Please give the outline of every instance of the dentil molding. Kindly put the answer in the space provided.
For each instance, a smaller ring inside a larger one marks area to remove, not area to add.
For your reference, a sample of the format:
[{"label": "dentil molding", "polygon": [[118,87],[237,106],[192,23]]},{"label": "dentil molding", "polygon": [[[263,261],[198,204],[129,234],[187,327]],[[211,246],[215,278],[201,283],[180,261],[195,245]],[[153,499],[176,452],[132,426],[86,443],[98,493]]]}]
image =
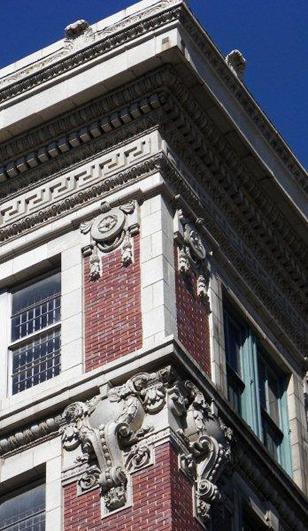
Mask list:
[{"label": "dentil molding", "polygon": [[[226,61],[219,53],[204,31],[200,27],[183,2],[176,0],[164,0],[148,8],[96,33],[90,31],[88,27],[78,34],[78,38],[69,38],[62,48],[52,55],[0,80],[3,86],[2,91],[0,86],[0,102],[4,102],[62,74],[113,49],[172,21],[179,21],[221,80],[225,84],[244,110],[253,121],[258,130],[288,169],[303,191],[308,191],[307,175],[295,158],[290,150],[251,97],[239,79],[234,67],[234,52],[238,54],[237,50],[232,53],[231,61]],[[83,38],[81,49],[75,43]],[[69,56],[65,57],[68,52]]]}]

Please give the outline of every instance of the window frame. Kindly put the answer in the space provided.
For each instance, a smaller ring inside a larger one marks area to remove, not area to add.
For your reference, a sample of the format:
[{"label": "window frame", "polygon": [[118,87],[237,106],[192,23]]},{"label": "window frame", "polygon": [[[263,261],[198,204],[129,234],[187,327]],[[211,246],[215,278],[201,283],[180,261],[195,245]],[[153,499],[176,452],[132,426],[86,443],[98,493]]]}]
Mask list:
[{"label": "window frame", "polygon": [[5,527],[1,529],[4,531],[15,525],[25,521],[31,517],[36,516],[40,514],[44,514],[44,529],[46,529],[46,496],[47,486],[45,478],[39,478],[29,483],[21,485],[0,496],[0,503],[7,501],[26,492],[28,492],[34,489],[39,486],[44,486],[44,509],[39,511],[34,514],[21,519],[16,522],[12,522]]},{"label": "window frame", "polygon": [[[7,396],[16,396],[35,387],[55,378],[61,374],[61,339],[62,317],[61,308],[62,310],[62,279],[61,269],[60,265],[37,275],[31,278],[28,278],[22,282],[13,284],[7,291],[8,295],[8,304],[7,343]],[[44,328],[35,331],[16,340],[12,341],[12,323],[13,295],[20,290],[48,277],[49,277],[57,273],[60,273],[60,319]],[[60,331],[60,364],[59,373],[43,381],[21,390],[14,393],[13,390],[13,363],[14,353],[19,348],[30,343],[41,336],[56,331]]]},{"label": "window frame", "polygon": [[[235,321],[246,330],[246,338],[240,350],[240,359],[241,373],[240,378],[244,386],[239,398],[241,404],[238,412],[233,406],[233,408],[250,427],[260,440],[273,459],[280,464],[290,476],[292,473],[291,452],[287,403],[287,383],[290,375],[281,370],[273,360],[269,352],[263,347],[255,330],[246,317],[226,298],[223,298],[223,304],[224,336],[226,339],[225,324],[226,315]],[[265,414],[268,418],[268,422],[272,425],[275,432],[282,436],[280,442],[277,446],[277,459],[272,455],[265,442],[265,434],[263,424],[261,399],[260,394],[260,383],[259,364],[262,359],[273,373],[279,383],[280,397],[278,404],[279,423],[277,425],[266,410]],[[227,355],[228,342],[225,340],[226,364],[228,368]],[[227,388],[229,388],[228,375],[227,369]]]},{"label": "window frame", "polygon": [[[227,383],[227,387],[228,399],[232,405],[239,415],[242,415],[242,403],[241,396],[245,388],[245,384],[242,377],[242,362],[240,353],[239,351],[237,363],[238,367],[237,368],[233,367],[228,358],[227,351],[227,346],[229,346],[230,340],[230,331],[229,324],[238,328],[242,337],[245,337],[243,333],[245,329],[242,327],[237,318],[237,316],[231,315],[227,308],[223,308],[224,322],[224,333],[225,343],[226,361]],[[238,406],[235,407],[234,399],[230,400],[230,386],[234,393],[237,397]],[[232,381],[231,386],[229,382],[230,378]],[[234,389],[236,386],[237,390]]]}]

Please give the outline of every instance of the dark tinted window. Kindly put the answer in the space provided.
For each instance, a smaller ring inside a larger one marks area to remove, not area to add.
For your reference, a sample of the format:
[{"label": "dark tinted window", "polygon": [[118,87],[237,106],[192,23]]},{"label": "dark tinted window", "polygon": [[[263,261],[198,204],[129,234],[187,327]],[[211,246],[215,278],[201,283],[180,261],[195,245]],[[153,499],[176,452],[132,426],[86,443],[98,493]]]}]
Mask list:
[{"label": "dark tinted window", "polygon": [[19,490],[11,493],[11,495],[4,498],[0,498],[0,530],[11,531],[45,531],[45,484],[39,484],[28,488],[25,490]]}]

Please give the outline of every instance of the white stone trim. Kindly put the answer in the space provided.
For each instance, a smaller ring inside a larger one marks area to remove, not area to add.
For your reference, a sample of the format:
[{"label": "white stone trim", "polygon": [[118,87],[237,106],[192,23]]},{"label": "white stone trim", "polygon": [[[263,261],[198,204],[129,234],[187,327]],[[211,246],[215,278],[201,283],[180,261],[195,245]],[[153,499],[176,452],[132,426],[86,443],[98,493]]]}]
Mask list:
[{"label": "white stone trim", "polygon": [[46,531],[56,531],[63,529],[62,522],[62,496],[61,473],[62,451],[60,437],[40,444],[34,447],[14,455],[8,457],[1,462],[0,469],[0,483],[15,478],[18,482],[18,476],[28,472],[42,465],[46,465]]},{"label": "white stone trim", "polygon": [[287,391],[287,399],[290,434],[290,440],[292,467],[292,474],[294,482],[308,495],[308,478],[307,474],[308,468],[308,443],[307,422],[305,413],[304,392],[304,388],[302,378],[292,372]]},{"label": "white stone trim", "polygon": [[141,207],[141,294],[143,337],[143,346],[149,348],[159,343],[170,334],[177,335],[176,309],[174,257],[173,242],[173,215],[166,201],[160,193],[149,199],[145,200]]},{"label": "white stone trim", "polygon": [[[1,245],[0,250],[0,285],[3,286],[3,279],[13,274],[12,263],[7,260],[20,255],[20,262],[27,256],[29,248],[34,249],[40,246],[40,252],[46,248],[42,245],[47,242],[50,247],[65,231],[69,231],[79,226],[81,222],[95,216],[99,211],[102,200],[108,200],[109,203],[117,203],[121,204],[131,198],[136,198],[148,194],[153,194],[154,188],[160,188],[163,184],[163,179],[159,173],[154,174],[113,193],[107,193],[108,197],[95,198],[91,203],[79,208],[75,211],[67,214],[52,222],[47,223],[45,226],[40,226],[32,232],[22,235],[18,238]],[[45,259],[45,253],[44,253],[37,261]]]},{"label": "white stone trim", "polygon": [[11,296],[9,288],[0,295],[0,313],[2,322],[7,324],[1,339],[1,378],[1,409],[9,408],[20,403],[28,402],[52,389],[57,385],[64,385],[67,380],[81,375],[83,368],[83,333],[82,310],[82,258],[81,247],[83,242],[79,230],[78,228],[49,242],[12,259],[4,265],[6,271],[12,273],[6,277],[1,277],[1,282],[4,287],[9,286],[20,279],[25,280],[37,276],[34,272],[39,270],[43,262],[53,268],[53,261],[57,256],[61,256],[61,320],[59,324],[61,328],[61,371],[60,375],[12,396],[9,383],[10,375],[9,355],[10,335],[10,318],[11,314],[10,307]]},{"label": "white stone trim", "polygon": [[209,288],[209,296],[211,312],[209,316],[210,351],[211,361],[211,375],[213,383],[216,385],[217,389],[221,391],[227,400],[227,386],[226,363],[226,359],[224,335],[223,310],[222,293],[222,282],[216,271],[214,266],[212,266]]}]

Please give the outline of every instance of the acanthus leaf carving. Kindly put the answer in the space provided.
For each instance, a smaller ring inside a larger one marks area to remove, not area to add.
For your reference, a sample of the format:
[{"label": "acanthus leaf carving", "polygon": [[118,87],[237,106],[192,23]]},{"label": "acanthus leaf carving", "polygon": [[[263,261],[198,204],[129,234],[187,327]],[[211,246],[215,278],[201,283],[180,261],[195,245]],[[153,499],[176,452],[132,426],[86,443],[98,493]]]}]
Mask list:
[{"label": "acanthus leaf carving", "polygon": [[[128,481],[127,470],[142,468],[151,457],[144,444],[139,446],[139,441],[152,431],[153,427],[144,423],[145,414],[153,415],[159,412],[166,405],[166,386],[172,377],[169,371],[163,370],[155,373],[141,373],[134,376],[122,385],[110,389],[108,393],[109,409],[104,406],[100,395],[84,403],[80,401],[70,405],[64,410],[63,417],[65,424],[61,429],[63,447],[67,451],[76,450],[79,446],[82,454],[77,457],[77,464],[88,463],[88,468],[83,473],[79,481],[80,490],[88,490],[96,485],[100,486],[106,511],[113,511],[125,505],[127,498],[127,487]],[[124,456],[129,451],[127,460]],[[97,462],[93,466],[93,458]]]},{"label": "acanthus leaf carving", "polygon": [[98,481],[100,476],[100,469],[95,465],[94,465],[90,467],[83,473],[78,482],[80,489],[83,491],[89,490],[96,486],[97,486]]},{"label": "acanthus leaf carving", "polygon": [[[82,492],[100,486],[106,514],[125,506],[129,500],[128,491],[131,487],[130,474],[152,463],[152,448],[148,438],[154,427],[146,423],[148,416],[155,416],[166,407],[178,422],[178,436],[185,451],[180,455],[180,467],[193,482],[196,515],[204,522],[208,520],[211,504],[220,499],[216,482],[230,456],[232,433],[214,411],[201,391],[193,382],[183,380],[170,366],[152,373],[144,372],[136,374],[123,384],[109,389],[107,394],[99,395],[86,402],[77,402],[68,406],[62,415],[65,425],[61,428],[63,448],[67,451],[81,449],[76,461],[82,464],[82,474],[79,480],[79,486]],[[105,400],[110,403],[107,408]]]},{"label": "acanthus leaf carving", "polygon": [[180,465],[187,476],[193,479],[194,485],[195,512],[197,517],[205,524],[210,518],[209,512],[212,504],[220,499],[220,494],[216,484],[218,478],[227,462],[229,461],[231,453],[232,430],[226,427],[221,418],[213,412],[210,405],[201,392],[190,380],[184,383],[188,394],[187,397],[189,404],[186,417],[186,429],[179,432],[189,449],[188,453],[180,456]]},{"label": "acanthus leaf carving", "polygon": [[126,459],[125,465],[127,469],[131,473],[142,468],[147,465],[151,462],[151,449],[145,444],[138,445],[134,445],[128,455]]}]

